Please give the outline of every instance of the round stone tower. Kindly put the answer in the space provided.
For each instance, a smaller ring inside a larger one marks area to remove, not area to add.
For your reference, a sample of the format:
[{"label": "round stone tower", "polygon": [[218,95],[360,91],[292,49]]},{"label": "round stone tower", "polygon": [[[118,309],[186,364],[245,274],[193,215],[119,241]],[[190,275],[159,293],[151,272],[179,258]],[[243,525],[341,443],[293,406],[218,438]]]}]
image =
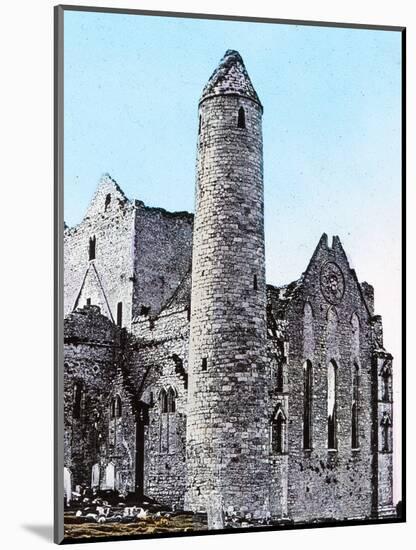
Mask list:
[{"label": "round stone tower", "polygon": [[225,506],[260,516],[267,507],[270,476],[268,456],[269,448],[269,428],[267,416],[266,363],[266,300],[263,205],[262,107],[239,52],[228,50],[206,85],[199,103],[199,125],[195,217],[194,226],[189,371],[189,404],[187,422],[187,483],[186,508],[195,511],[207,510],[209,503],[218,502]]}]

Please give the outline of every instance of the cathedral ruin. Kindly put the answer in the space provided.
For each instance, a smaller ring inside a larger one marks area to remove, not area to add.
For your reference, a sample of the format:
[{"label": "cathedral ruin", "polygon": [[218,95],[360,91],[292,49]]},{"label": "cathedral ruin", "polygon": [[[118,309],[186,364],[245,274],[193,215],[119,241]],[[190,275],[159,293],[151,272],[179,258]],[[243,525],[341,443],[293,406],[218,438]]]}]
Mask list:
[{"label": "cathedral ruin", "polygon": [[81,223],[64,231],[64,340],[65,490],[68,503],[74,486],[80,485],[135,494],[139,503],[144,496],[177,509],[205,513],[214,505],[253,517],[300,522],[376,518],[393,515],[392,356],[383,346],[382,318],[374,312],[374,287],[357,279],[339,238],[323,234],[304,272],[297,280],[278,288],[265,281],[262,128],[263,107],[238,52],[228,50],[203,90],[198,107],[197,165],[195,214],[148,207],[138,200],[129,200],[109,174],[103,177]]}]

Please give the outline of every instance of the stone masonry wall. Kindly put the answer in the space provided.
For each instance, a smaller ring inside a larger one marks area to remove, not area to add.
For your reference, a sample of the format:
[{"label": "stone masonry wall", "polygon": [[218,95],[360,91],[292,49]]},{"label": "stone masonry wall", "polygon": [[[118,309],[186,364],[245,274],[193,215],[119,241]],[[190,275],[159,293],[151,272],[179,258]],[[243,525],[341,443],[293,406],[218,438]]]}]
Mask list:
[{"label": "stone masonry wall", "polygon": [[[71,472],[74,485],[79,484],[90,485],[92,466],[100,460],[101,444],[105,439],[105,405],[108,401],[110,389],[116,375],[115,364],[120,351],[118,331],[108,318],[100,314],[98,306],[89,306],[71,313],[64,321],[64,462]],[[79,413],[76,412],[77,386],[79,387]]]},{"label": "stone masonry wall", "polygon": [[193,215],[186,212],[179,212],[171,213],[162,209],[145,207],[142,202],[136,201],[137,211],[135,227],[135,280],[133,300],[133,317],[140,315],[143,307],[147,310],[149,315],[154,317],[165,303],[171,297],[190,268],[192,252],[192,237]]},{"label": "stone masonry wall", "polygon": [[[355,275],[350,268],[339,239],[334,237],[331,249],[324,235],[303,277],[302,283],[287,308],[286,317],[289,326],[288,363],[290,403],[288,452],[289,456],[288,483],[288,514],[296,521],[310,521],[316,519],[334,518],[338,519],[370,517],[372,510],[372,406],[372,349],[371,318]],[[306,360],[311,360],[313,377],[312,422],[312,450],[303,449],[304,376],[303,365]],[[328,366],[331,359],[336,361],[336,425],[337,439],[336,450],[328,450]],[[351,417],[352,403],[352,376],[354,363],[359,365],[359,448],[352,449]],[[305,304],[309,304],[312,314],[305,323]],[[354,314],[358,317],[359,325],[357,334],[353,319]]]},{"label": "stone masonry wall", "polygon": [[[144,494],[166,505],[184,508],[186,465],[185,461],[188,357],[189,331],[189,319],[188,304],[179,304],[165,310],[155,319],[142,317],[133,324],[133,331],[139,342],[136,359],[146,375],[135,382],[141,396],[141,400],[149,405],[148,424],[145,435],[145,451]],[[167,392],[171,387],[175,393],[175,412],[162,412],[161,393],[163,389]],[[136,369],[132,366],[132,377]]]}]

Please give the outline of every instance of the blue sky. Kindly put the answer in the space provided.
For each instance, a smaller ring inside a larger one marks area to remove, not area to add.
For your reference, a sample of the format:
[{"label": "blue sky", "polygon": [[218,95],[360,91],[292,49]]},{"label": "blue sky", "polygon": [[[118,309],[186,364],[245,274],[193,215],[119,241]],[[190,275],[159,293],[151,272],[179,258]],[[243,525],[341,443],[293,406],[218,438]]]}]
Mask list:
[{"label": "blue sky", "polygon": [[65,220],[70,226],[80,222],[101,175],[109,171],[129,197],[171,210],[193,210],[198,99],[204,85],[227,49],[240,51],[263,106],[266,253],[268,283],[282,284],[296,279],[304,270],[322,233],[339,235],[360,280],[367,280],[376,286],[376,310],[384,316],[386,344],[400,366],[400,312],[401,136],[401,37],[399,32],[171,18],[66,11],[65,17]]}]

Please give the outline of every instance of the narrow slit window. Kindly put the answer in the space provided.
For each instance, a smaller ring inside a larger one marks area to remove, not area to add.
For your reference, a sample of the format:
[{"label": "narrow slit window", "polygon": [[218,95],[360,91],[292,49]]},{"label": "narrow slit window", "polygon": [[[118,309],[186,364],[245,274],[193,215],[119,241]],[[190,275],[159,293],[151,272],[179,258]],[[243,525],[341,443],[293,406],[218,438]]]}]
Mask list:
[{"label": "narrow slit window", "polygon": [[96,237],[94,236],[89,238],[89,260],[95,260],[96,256]]},{"label": "narrow slit window", "polygon": [[202,119],[200,114],[199,119],[198,134],[202,133],[201,132],[202,124]]},{"label": "narrow slit window", "polygon": [[112,399],[111,404],[111,418],[117,418],[121,417],[122,413],[122,406],[121,399],[119,395],[117,395]]},{"label": "narrow slit window", "polygon": [[122,327],[122,302],[119,302],[117,305],[117,326]]},{"label": "narrow slit window", "polygon": [[105,212],[106,212],[111,202],[111,194],[107,194],[105,200],[105,210],[104,208]]},{"label": "narrow slit window", "polygon": [[336,415],[337,410],[336,393],[336,365],[335,361],[331,360],[328,366],[328,379],[327,383],[328,387],[327,392],[328,416],[328,449],[335,450],[337,447],[337,433],[336,426],[337,422]]},{"label": "narrow slit window", "polygon": [[86,301],[86,305],[89,306],[91,305],[91,298],[87,298]]},{"label": "narrow slit window", "polygon": [[202,370],[205,371],[207,370],[207,358],[203,358],[202,361]]},{"label": "narrow slit window", "polygon": [[238,128],[246,129],[245,115],[245,112],[243,107],[240,107],[238,113]]},{"label": "narrow slit window", "polygon": [[382,371],[382,400],[385,401],[390,401],[390,390],[391,374],[390,370],[387,368]]},{"label": "narrow slit window", "polygon": [[257,275],[254,275],[253,280],[253,288],[254,290],[258,290],[258,284]]},{"label": "narrow slit window", "polygon": [[283,365],[281,359],[278,363],[276,373],[276,391],[279,392],[283,392]]},{"label": "narrow slit window", "polygon": [[284,452],[284,445],[285,423],[285,418],[282,410],[280,404],[278,407],[272,423],[272,451],[275,453],[280,454]]}]

